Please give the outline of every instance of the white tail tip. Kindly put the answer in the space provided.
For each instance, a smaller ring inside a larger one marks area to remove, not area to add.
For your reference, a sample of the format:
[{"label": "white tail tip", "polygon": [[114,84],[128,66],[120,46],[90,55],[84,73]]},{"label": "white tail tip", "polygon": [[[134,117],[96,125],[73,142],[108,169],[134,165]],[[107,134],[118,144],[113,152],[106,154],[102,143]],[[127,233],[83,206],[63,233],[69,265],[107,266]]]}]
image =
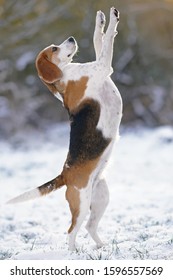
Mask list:
[{"label": "white tail tip", "polygon": [[6,202],[8,203],[5,204],[13,204],[22,202],[34,199],[41,196],[40,192],[39,191],[37,187],[36,189],[34,189],[30,191],[24,193]]}]

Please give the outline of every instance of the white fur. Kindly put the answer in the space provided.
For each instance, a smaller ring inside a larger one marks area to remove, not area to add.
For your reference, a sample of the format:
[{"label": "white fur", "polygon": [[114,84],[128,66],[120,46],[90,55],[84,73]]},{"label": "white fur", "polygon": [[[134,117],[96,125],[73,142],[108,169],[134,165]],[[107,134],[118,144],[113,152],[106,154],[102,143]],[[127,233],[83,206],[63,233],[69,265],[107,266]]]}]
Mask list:
[{"label": "white fur", "polygon": [[60,93],[58,92],[57,92],[53,95],[57,98],[64,104],[63,99]]},{"label": "white fur", "polygon": [[104,244],[99,237],[97,233],[97,230],[98,224],[108,204],[109,200],[109,193],[107,185],[105,180],[104,179],[100,179],[98,180],[97,180],[93,187],[91,203],[91,212],[90,217],[86,226],[86,228],[97,245],[97,247],[100,247],[104,245]]},{"label": "white fur", "polygon": [[24,193],[19,196],[18,196],[15,198],[8,201],[7,204],[13,204],[23,202],[28,200],[37,198],[41,196],[41,195],[38,189],[37,188],[30,191]]}]

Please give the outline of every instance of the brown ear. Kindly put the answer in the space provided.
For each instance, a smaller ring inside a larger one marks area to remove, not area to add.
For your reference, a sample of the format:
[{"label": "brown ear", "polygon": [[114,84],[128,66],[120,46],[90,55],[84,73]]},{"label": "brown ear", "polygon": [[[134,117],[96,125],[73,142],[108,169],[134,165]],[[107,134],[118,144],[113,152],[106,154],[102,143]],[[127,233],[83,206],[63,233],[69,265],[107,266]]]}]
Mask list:
[{"label": "brown ear", "polygon": [[43,53],[39,55],[36,61],[36,66],[38,73],[39,77],[45,82],[49,84],[53,83],[61,79],[63,75],[62,72],[56,65],[49,61],[46,55],[46,54]]}]

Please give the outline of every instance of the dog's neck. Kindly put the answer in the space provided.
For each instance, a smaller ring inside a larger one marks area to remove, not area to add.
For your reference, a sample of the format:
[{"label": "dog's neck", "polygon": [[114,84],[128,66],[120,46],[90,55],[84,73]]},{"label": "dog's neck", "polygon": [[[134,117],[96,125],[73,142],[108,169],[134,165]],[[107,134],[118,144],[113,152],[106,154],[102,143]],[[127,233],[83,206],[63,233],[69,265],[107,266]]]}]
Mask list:
[{"label": "dog's neck", "polygon": [[60,81],[55,81],[55,82],[50,84],[45,82],[42,80],[43,82],[54,95],[58,92],[62,97],[63,97],[65,89],[65,87],[64,83],[63,83]]},{"label": "dog's neck", "polygon": [[57,81],[53,83],[53,87],[55,88],[56,92],[58,91],[63,97],[65,90],[65,84],[64,83],[60,81]]}]

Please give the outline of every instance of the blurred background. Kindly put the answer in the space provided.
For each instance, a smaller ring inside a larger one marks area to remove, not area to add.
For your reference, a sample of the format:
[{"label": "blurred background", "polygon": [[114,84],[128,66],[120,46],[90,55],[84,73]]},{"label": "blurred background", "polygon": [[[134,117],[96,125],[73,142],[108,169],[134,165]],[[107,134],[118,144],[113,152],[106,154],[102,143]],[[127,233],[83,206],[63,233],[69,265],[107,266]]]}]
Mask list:
[{"label": "blurred background", "polygon": [[74,0],[21,0],[0,0],[0,117],[0,138],[10,138],[19,132],[31,134],[35,131],[45,132],[51,126],[68,119],[67,113],[59,101],[55,99],[39,79],[35,67],[35,58],[40,50],[52,43],[59,44],[69,36],[73,36],[77,39],[79,46],[79,52],[74,61],[83,62],[95,60],[92,40],[95,22],[96,11],[101,9],[106,13],[108,23],[109,8],[114,5],[121,13],[120,23],[118,27],[119,33],[115,41],[113,65],[115,71],[112,78],[120,90],[124,105],[124,111],[122,123],[130,127],[138,125],[148,127],[154,127],[164,125],[173,125],[173,80],[172,76],[173,68],[173,0],[112,0],[88,0],[84,1]]}]

